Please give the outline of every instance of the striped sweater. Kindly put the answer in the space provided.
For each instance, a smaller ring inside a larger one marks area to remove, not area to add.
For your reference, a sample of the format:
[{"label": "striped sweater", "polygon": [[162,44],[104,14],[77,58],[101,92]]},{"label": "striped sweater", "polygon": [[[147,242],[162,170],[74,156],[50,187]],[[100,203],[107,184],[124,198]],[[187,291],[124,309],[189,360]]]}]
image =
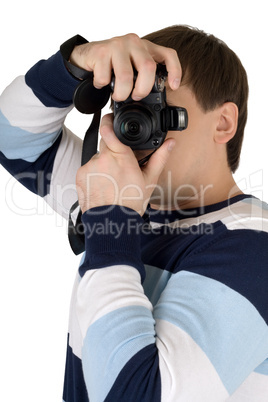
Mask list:
[{"label": "striped sweater", "polygon": [[[215,205],[183,211],[157,211],[150,208],[142,219],[135,211],[114,206],[94,208],[83,215],[86,243],[86,249],[78,269],[71,302],[65,377],[63,395],[63,402],[172,401],[201,402],[233,401],[268,402],[268,205],[249,195],[241,195]],[[41,60],[24,76],[17,77],[0,97],[0,163],[27,188],[40,196],[60,214],[67,218],[70,207],[76,201],[75,178],[81,157],[81,140],[65,127],[64,120],[72,108],[72,97],[78,82],[65,69],[59,52],[47,60]]]}]

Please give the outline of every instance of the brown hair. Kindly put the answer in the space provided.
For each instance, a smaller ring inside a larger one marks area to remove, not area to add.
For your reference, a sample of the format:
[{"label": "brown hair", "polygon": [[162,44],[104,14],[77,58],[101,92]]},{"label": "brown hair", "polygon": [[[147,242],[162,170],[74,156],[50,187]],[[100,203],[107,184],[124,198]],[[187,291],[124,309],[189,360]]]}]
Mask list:
[{"label": "brown hair", "polygon": [[248,84],[246,72],[240,60],[237,56],[225,43],[214,36],[192,27],[181,25],[175,25],[152,33],[145,36],[144,38],[157,44],[175,49],[177,51],[183,70],[182,82],[190,87],[195,95],[198,102],[205,112],[212,110],[226,102],[232,102],[236,104],[239,110],[238,127],[235,135],[227,144],[227,156],[229,166],[232,172],[235,172],[239,164],[240,155],[247,115]]}]

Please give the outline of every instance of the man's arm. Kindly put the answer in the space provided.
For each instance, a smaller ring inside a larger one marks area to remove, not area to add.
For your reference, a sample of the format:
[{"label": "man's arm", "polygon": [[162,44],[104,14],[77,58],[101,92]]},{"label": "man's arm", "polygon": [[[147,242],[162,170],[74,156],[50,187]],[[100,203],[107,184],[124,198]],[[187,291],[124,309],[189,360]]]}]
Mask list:
[{"label": "man's arm", "polygon": [[[41,60],[23,77],[19,77],[5,90],[0,99],[0,163],[27,188],[45,198],[48,203],[64,217],[68,216],[69,210],[77,198],[75,186],[75,176],[80,165],[82,141],[63,126],[65,118],[72,108],[73,93],[79,82],[66,70],[60,51],[47,60]],[[178,87],[181,73],[179,60],[174,50],[155,45],[145,40],[141,40],[137,35],[131,34],[99,42],[94,42],[76,46],[70,56],[71,63],[88,71],[93,71],[94,77],[94,86],[100,88],[110,83],[112,69],[116,77],[116,81],[113,98],[117,100],[125,100],[130,94],[133,88],[133,71],[132,62],[138,71],[138,76],[133,94],[137,99],[146,96],[151,90],[155,78],[156,62],[165,62],[169,73],[169,84],[174,90]]]},{"label": "man's arm", "polygon": [[64,66],[61,54],[59,52],[47,60],[41,60],[27,72],[26,76],[20,76],[11,83],[2,94],[0,100],[0,161],[3,166],[24,185],[33,192],[43,197],[59,212],[64,216],[68,215],[68,210],[76,198],[75,189],[75,174],[80,165],[81,151],[81,141],[64,127],[64,120],[72,108],[72,98],[79,81],[72,77]]}]

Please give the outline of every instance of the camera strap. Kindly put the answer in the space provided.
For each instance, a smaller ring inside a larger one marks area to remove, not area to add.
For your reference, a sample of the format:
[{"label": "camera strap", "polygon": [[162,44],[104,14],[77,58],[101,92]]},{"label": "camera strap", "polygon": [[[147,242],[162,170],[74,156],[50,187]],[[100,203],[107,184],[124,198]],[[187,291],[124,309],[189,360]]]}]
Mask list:
[{"label": "camera strap", "polygon": [[[78,255],[85,250],[84,227],[81,219],[82,217],[82,212],[79,206],[79,202],[76,201],[71,208],[69,213],[68,230],[68,234],[69,242],[74,254]],[[97,152],[98,138],[98,134],[101,115],[101,110],[100,110],[94,114],[91,124],[86,132],[85,137],[83,142],[82,151],[81,164],[82,166],[89,161],[92,157]],[[74,222],[72,216],[78,208],[79,210],[75,223]]]},{"label": "camera strap", "polygon": [[[85,134],[82,149],[81,166],[87,163],[97,151],[98,141],[98,135],[101,116],[101,110],[107,103],[110,97],[111,90],[109,85],[97,90],[93,84],[93,74],[91,73],[88,78],[80,82],[75,91],[73,101],[75,106],[78,111],[84,114],[94,114],[91,124]],[[72,206],[69,214],[68,231],[69,242],[73,252],[77,255],[81,253],[85,250],[84,239],[84,228],[81,220],[82,214],[78,201]],[[72,215],[76,215],[78,207],[79,209],[75,224],[73,221]]]}]

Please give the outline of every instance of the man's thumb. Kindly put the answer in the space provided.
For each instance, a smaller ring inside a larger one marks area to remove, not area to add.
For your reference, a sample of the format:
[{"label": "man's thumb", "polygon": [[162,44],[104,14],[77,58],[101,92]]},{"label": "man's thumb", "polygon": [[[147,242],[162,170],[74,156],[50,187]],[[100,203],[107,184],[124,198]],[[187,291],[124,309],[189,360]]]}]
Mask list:
[{"label": "man's thumb", "polygon": [[170,154],[175,145],[175,140],[171,138],[170,138],[163,143],[159,149],[153,153],[149,160],[149,161],[145,167],[144,172],[147,178],[147,181],[151,183],[156,183],[168,160],[170,156]]}]

